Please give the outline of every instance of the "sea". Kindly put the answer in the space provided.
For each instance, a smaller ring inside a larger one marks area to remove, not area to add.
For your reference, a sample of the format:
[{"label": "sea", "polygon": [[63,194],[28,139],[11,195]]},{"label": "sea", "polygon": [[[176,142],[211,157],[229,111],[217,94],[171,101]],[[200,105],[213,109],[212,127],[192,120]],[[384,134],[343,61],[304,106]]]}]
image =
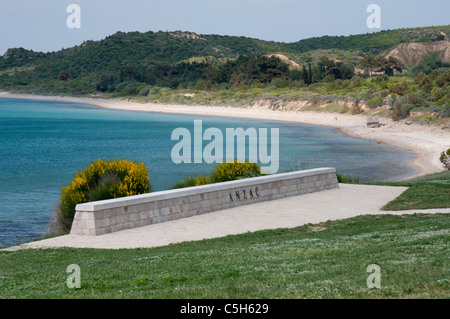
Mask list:
[{"label": "sea", "polygon": [[143,163],[147,166],[153,192],[168,189],[175,183],[187,177],[210,173],[217,164],[197,163],[174,163],[170,153],[178,141],[172,140],[172,132],[178,128],[186,128],[193,133],[195,120],[202,120],[203,129],[218,128],[225,134],[226,128],[265,128],[269,131],[277,128],[279,132],[279,173],[291,171],[323,167],[335,167],[339,173],[357,179],[362,182],[378,182],[398,180],[417,174],[416,169],[410,165],[412,154],[405,150],[374,142],[345,136],[334,128],[277,121],[205,116],[112,110],[84,104],[0,98],[0,247],[5,247],[42,238],[46,234],[59,200],[62,187],[69,185],[75,174],[97,159],[112,160],[125,159]]}]

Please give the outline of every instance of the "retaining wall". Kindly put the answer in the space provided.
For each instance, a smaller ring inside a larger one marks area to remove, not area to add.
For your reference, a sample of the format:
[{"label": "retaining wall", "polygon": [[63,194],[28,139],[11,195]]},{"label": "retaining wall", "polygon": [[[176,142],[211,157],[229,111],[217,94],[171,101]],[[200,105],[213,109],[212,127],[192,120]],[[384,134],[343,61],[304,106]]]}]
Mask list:
[{"label": "retaining wall", "polygon": [[122,230],[183,218],[238,206],[326,190],[339,187],[336,175],[336,170],[332,168],[320,168],[245,179],[201,186],[157,192],[134,196],[86,203],[77,205],[71,233],[76,235],[95,236]]}]

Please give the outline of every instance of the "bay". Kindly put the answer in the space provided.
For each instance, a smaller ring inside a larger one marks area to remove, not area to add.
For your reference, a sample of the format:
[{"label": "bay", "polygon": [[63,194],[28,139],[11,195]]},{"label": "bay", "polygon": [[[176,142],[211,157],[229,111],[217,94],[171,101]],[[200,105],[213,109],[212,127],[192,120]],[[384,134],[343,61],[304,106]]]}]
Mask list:
[{"label": "bay", "polygon": [[125,159],[144,163],[148,168],[153,191],[164,190],[186,177],[210,173],[216,164],[175,164],[171,159],[171,151],[176,142],[171,140],[172,131],[181,126],[193,132],[195,120],[202,120],[204,130],[210,127],[219,128],[225,134],[226,128],[257,128],[279,128],[280,172],[321,167],[335,167],[340,174],[347,175],[364,182],[375,182],[401,179],[416,174],[416,169],[409,165],[413,155],[407,151],[386,145],[345,136],[333,128],[284,122],[219,117],[110,110],[82,104],[26,100],[0,99],[0,246],[6,246],[39,238],[45,234],[54,210],[58,204],[61,188],[69,184],[78,170],[82,170],[93,161],[101,158],[105,160]]}]

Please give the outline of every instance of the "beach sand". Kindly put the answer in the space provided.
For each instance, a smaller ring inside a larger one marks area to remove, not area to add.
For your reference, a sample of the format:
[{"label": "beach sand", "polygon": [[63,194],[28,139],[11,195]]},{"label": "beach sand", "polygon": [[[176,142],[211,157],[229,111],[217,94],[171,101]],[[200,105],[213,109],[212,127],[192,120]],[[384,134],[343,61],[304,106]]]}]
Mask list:
[{"label": "beach sand", "polygon": [[106,99],[90,97],[45,96],[13,94],[5,92],[0,92],[0,98],[43,100],[89,104],[104,108],[137,111],[201,115],[285,121],[333,127],[338,129],[348,136],[383,143],[408,150],[415,156],[410,164],[418,169],[417,177],[443,171],[443,166],[439,159],[441,152],[450,148],[450,131],[444,130],[440,127],[416,124],[407,124],[403,121],[396,122],[387,118],[380,118],[381,127],[375,128],[368,128],[366,122],[368,117],[364,115],[354,115],[325,112],[297,111],[287,111],[269,110],[263,107],[242,108],[238,107],[198,106],[151,103],[141,103],[128,100],[114,99]]}]

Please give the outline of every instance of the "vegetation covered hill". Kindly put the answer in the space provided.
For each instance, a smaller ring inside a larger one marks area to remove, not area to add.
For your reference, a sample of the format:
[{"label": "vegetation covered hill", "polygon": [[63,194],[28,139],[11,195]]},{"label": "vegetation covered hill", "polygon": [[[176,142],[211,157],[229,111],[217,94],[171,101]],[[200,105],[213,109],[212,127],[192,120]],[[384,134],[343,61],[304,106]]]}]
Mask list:
[{"label": "vegetation covered hill", "polygon": [[343,36],[325,36],[303,40],[289,45],[297,52],[307,52],[312,50],[325,49],[332,49],[351,50],[367,52],[379,53],[383,50],[390,48],[399,44],[411,42],[416,43],[441,41],[447,39],[450,35],[450,25],[446,26],[417,28],[389,30],[359,35]]},{"label": "vegetation covered hill", "polygon": [[[449,45],[450,26],[435,27],[391,30],[351,36],[326,36],[302,40],[294,43],[282,43],[235,36],[200,35],[190,32],[119,32],[100,41],[87,41],[78,46],[48,53],[35,52],[19,48],[9,49],[0,60],[0,89],[15,92],[43,94],[64,94],[75,95],[98,94],[116,97],[124,96],[162,102],[251,104],[262,99],[277,100],[270,106],[275,107],[284,101],[307,100],[313,105],[323,100],[335,102],[344,98],[358,108],[376,108],[387,105],[393,118],[403,118],[409,116],[412,109],[419,108],[439,117],[450,117],[449,99],[450,65],[447,58]],[[412,55],[406,54],[412,45],[417,52]]]}]

